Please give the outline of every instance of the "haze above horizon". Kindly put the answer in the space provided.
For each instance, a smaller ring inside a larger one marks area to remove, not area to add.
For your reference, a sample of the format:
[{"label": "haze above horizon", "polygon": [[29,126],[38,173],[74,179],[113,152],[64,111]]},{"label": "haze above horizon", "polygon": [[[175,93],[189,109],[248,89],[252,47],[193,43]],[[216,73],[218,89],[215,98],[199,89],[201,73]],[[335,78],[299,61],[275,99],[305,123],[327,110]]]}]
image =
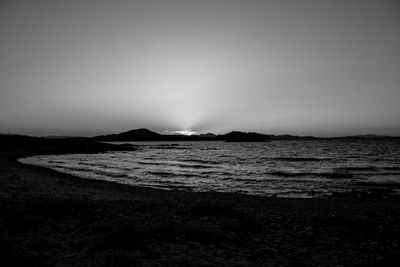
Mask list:
[{"label": "haze above horizon", "polygon": [[0,2],[0,34],[2,41],[0,52],[0,132],[36,135],[93,135],[115,133],[137,128],[148,128],[162,133],[173,132],[185,134],[210,132],[220,134],[235,130],[273,134],[336,136],[369,134],[386,135],[400,135],[400,49],[400,5],[397,1],[315,0],[298,1],[290,0],[273,1],[251,0],[247,1],[225,0],[185,1],[181,0],[103,1],[82,0],[78,1],[17,1]]}]

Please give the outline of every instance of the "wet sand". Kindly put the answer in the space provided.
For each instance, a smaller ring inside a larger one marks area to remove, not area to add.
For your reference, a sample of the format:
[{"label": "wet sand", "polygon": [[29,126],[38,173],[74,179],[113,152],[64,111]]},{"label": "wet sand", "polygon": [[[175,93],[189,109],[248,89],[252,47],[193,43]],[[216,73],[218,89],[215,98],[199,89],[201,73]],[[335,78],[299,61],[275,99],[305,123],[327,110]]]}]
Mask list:
[{"label": "wet sand", "polygon": [[[15,160],[20,157],[44,153],[65,153],[65,150],[44,143],[27,147],[11,145],[0,149],[0,261],[3,266],[111,266],[298,266],[391,266],[396,266],[400,260],[400,198],[379,195],[359,198],[350,196],[325,199],[286,199],[219,193],[198,193],[174,191],[165,191],[121,185],[102,181],[86,180],[43,168],[24,165]],[[71,150],[69,144],[68,152],[98,152],[109,147],[83,149],[81,145]]]}]

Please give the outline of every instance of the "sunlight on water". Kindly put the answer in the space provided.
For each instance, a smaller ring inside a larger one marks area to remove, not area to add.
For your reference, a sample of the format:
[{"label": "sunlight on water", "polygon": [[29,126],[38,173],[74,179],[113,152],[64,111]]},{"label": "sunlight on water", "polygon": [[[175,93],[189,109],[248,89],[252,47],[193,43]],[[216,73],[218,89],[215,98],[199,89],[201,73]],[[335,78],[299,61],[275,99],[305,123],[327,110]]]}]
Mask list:
[{"label": "sunlight on water", "polygon": [[400,186],[400,143],[393,141],[276,141],[265,143],[188,142],[142,142],[132,143],[139,146],[138,151],[94,154],[48,155],[19,159],[23,163],[43,166],[84,178],[106,180],[126,184],[172,190],[231,192],[282,197],[310,197],[330,195],[334,192],[348,192],[354,190],[368,190],[375,187],[389,186],[396,191]]}]

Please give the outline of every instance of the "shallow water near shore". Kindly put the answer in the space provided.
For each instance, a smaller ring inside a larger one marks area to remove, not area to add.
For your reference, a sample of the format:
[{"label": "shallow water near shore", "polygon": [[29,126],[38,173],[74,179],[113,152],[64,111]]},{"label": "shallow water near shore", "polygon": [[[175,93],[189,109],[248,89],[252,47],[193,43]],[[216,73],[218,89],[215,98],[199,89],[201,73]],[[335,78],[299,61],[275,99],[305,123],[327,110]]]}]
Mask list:
[{"label": "shallow water near shore", "polygon": [[131,185],[171,190],[230,192],[269,196],[288,197],[313,197],[328,196],[336,193],[357,192],[366,192],[383,188],[391,194],[400,194],[400,142],[387,140],[314,140],[312,141],[275,141],[263,143],[190,142],[130,142],[138,147],[137,151],[89,154],[44,155],[18,159],[23,163],[42,166],[83,178],[105,180]]}]

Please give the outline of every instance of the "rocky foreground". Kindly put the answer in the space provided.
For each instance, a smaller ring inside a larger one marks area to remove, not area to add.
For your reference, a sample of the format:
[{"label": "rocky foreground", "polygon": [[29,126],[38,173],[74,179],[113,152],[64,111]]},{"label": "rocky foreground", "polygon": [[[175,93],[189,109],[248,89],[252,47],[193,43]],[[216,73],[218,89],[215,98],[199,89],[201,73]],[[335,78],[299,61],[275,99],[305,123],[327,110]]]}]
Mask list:
[{"label": "rocky foreground", "polygon": [[105,145],[86,140],[50,143],[28,141],[23,145],[19,142],[2,142],[0,151],[0,266],[219,266],[396,266],[400,261],[400,199],[381,196],[372,196],[365,198],[349,197],[325,199],[283,199],[219,193],[196,193],[173,191],[164,191],[120,185],[107,182],[81,179],[43,168],[23,165],[17,162],[16,158],[43,153],[87,153],[118,149],[134,149],[134,147]]}]

